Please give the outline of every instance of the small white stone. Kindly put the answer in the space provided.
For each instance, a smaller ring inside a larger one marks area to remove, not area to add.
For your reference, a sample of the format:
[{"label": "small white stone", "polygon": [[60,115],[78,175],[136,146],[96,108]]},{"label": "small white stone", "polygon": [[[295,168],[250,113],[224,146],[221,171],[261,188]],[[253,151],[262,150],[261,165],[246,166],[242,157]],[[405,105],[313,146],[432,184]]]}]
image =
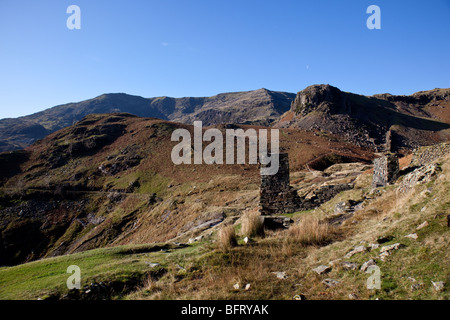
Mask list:
[{"label": "small white stone", "polygon": [[286,279],[287,277],[286,273],[284,272],[271,272],[279,279]]},{"label": "small white stone", "polygon": [[418,237],[419,236],[415,233],[411,233],[413,234],[409,234],[404,237],[412,239],[416,240]]},{"label": "small white stone", "polygon": [[443,291],[445,286],[445,283],[443,281],[435,282],[431,281],[435,290],[439,292]]},{"label": "small white stone", "polygon": [[426,221],[424,222],[418,226],[417,226],[416,230],[419,230],[423,228],[428,226],[430,224]]}]

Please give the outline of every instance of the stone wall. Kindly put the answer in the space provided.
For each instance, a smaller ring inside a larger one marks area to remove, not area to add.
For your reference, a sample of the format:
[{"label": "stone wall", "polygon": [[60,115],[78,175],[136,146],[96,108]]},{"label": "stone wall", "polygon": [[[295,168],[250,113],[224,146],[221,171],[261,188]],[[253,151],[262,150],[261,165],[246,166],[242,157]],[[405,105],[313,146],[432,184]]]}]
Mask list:
[{"label": "stone wall", "polygon": [[372,186],[373,188],[382,187],[387,185],[393,182],[398,178],[399,172],[399,164],[397,156],[392,154],[386,154],[378,158],[374,159],[374,169]]},{"label": "stone wall", "polygon": [[[276,175],[261,175],[260,200],[260,211],[262,215],[268,215],[284,213],[291,213],[297,211],[300,203],[300,199],[296,191],[290,186],[289,173],[289,161],[287,153],[279,153],[279,169]],[[265,167],[262,163],[260,167]]]},{"label": "stone wall", "polygon": [[446,155],[450,153],[450,143],[443,143],[437,144],[432,146],[422,147],[415,151],[411,160],[410,166],[412,167],[425,165],[431,163],[437,159]]},{"label": "stone wall", "polygon": [[309,210],[313,209],[330,200],[334,197],[341,192],[348,190],[353,189],[354,185],[351,183],[345,183],[347,184],[325,185],[320,187],[312,192],[312,196],[308,197],[302,197],[299,206],[299,210],[306,211],[304,210]]}]

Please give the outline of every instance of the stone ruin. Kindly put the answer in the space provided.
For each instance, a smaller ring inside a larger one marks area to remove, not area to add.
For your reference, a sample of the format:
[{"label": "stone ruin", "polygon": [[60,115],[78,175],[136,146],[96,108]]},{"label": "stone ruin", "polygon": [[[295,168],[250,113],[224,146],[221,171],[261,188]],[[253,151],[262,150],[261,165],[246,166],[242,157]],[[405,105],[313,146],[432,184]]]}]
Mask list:
[{"label": "stone ruin", "polygon": [[[262,215],[268,215],[284,213],[291,213],[297,211],[301,200],[296,191],[290,186],[289,171],[289,161],[287,153],[279,153],[279,169],[277,173],[273,175],[261,175],[260,198],[260,211]],[[261,168],[266,165],[261,164]]]},{"label": "stone ruin", "polygon": [[[279,153],[279,169],[277,174],[273,175],[261,175],[260,198],[260,211],[261,215],[265,216],[309,210],[313,209],[330,200],[340,192],[348,190],[354,187],[353,183],[349,183],[330,185],[322,185],[308,195],[301,198],[295,189],[290,185],[289,172],[289,161],[287,153]],[[261,164],[262,168],[265,165]]]},{"label": "stone ruin", "polygon": [[373,164],[374,162],[374,170],[373,175],[372,188],[383,187],[393,182],[398,178],[399,174],[399,163],[397,155],[387,153],[378,158],[374,159]]}]

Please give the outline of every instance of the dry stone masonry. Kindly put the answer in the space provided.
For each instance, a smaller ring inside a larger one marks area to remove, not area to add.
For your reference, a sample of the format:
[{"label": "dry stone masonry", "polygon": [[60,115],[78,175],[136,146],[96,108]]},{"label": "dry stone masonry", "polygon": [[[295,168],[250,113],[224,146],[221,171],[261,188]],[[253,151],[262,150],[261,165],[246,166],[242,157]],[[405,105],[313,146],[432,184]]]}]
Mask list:
[{"label": "dry stone masonry", "polygon": [[450,153],[450,143],[443,143],[430,146],[426,147],[422,147],[415,151],[412,158],[410,166],[421,166],[429,164],[441,157],[443,157]]},{"label": "dry stone masonry", "polygon": [[288,213],[313,209],[330,200],[339,193],[353,188],[355,186],[350,183],[331,185],[324,185],[319,187],[308,195],[304,197],[299,197],[296,190],[290,186],[289,173],[289,161],[287,153],[279,153],[279,170],[277,174],[271,175],[261,176],[260,199],[260,211],[262,215],[270,215]]},{"label": "dry stone masonry", "polygon": [[383,187],[393,182],[398,178],[399,174],[399,162],[397,156],[393,154],[386,154],[378,158],[374,159],[374,169],[372,187],[375,188],[379,187]]},{"label": "dry stone masonry", "polygon": [[[296,191],[290,186],[289,173],[289,161],[287,153],[279,153],[279,171],[274,175],[261,175],[260,200],[260,211],[262,215],[268,215],[284,213],[291,213],[297,211],[300,203],[300,199]],[[260,165],[264,168],[264,163]]]}]

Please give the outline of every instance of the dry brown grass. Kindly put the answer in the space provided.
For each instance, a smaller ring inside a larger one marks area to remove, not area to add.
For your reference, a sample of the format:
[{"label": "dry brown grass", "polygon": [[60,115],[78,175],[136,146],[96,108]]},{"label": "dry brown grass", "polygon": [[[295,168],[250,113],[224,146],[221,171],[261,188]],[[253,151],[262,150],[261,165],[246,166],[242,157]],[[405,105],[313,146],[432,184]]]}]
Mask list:
[{"label": "dry brown grass", "polygon": [[241,231],[243,236],[252,237],[259,236],[263,237],[265,233],[264,230],[264,221],[260,214],[258,210],[253,210],[251,211],[246,211],[243,216],[242,219],[242,227]]},{"label": "dry brown grass", "polygon": [[309,216],[304,216],[299,222],[299,223],[290,227],[285,235],[287,242],[292,242],[297,243],[303,245],[322,245],[327,243],[331,240],[333,233],[330,226],[325,222],[321,222],[318,218]]},{"label": "dry brown grass", "polygon": [[233,247],[237,245],[237,239],[235,230],[233,225],[229,225],[225,227],[224,227],[219,231],[217,241],[218,248],[223,251],[227,251],[231,249]]}]

